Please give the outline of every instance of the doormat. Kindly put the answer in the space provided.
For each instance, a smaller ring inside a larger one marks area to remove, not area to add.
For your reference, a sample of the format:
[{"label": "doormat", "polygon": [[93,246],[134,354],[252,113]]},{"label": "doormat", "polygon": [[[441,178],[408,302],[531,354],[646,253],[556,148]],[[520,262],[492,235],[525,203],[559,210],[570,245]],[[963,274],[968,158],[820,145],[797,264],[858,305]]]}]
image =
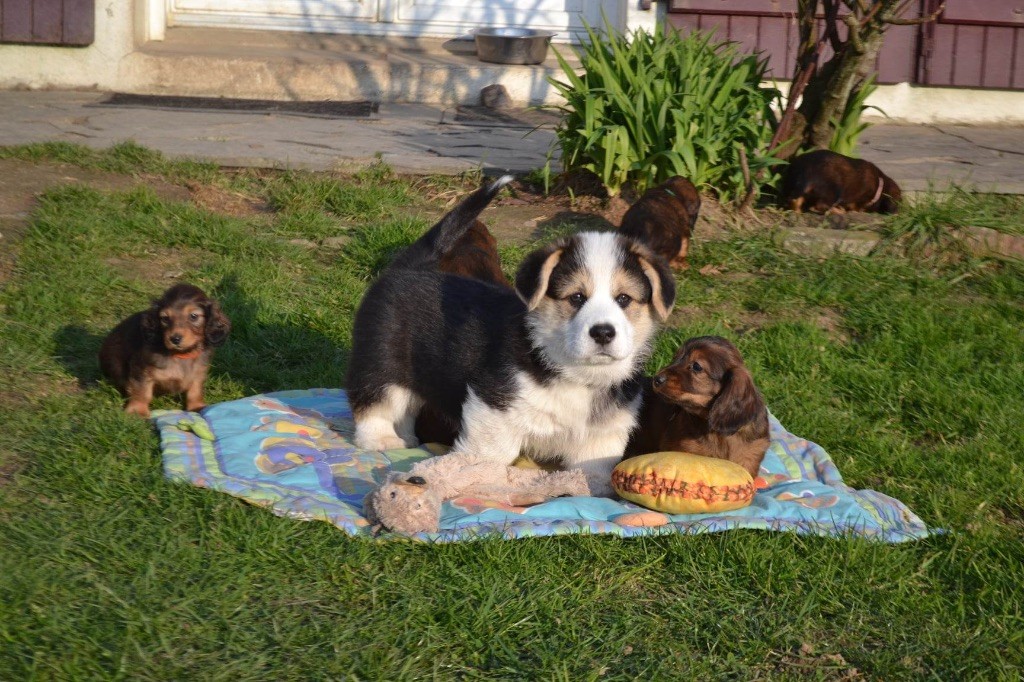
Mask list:
[{"label": "doormat", "polygon": [[557,111],[527,108],[498,110],[483,106],[457,106],[452,121],[444,121],[450,112],[446,111],[441,123],[456,123],[473,126],[489,126],[511,128],[555,128],[563,116]]},{"label": "doormat", "polygon": [[379,103],[368,101],[282,101],[276,100],[154,95],[144,95],[121,93],[113,93],[96,104],[100,106],[137,107],[193,111],[223,111],[241,113],[282,114],[330,118],[369,118],[378,113]]}]

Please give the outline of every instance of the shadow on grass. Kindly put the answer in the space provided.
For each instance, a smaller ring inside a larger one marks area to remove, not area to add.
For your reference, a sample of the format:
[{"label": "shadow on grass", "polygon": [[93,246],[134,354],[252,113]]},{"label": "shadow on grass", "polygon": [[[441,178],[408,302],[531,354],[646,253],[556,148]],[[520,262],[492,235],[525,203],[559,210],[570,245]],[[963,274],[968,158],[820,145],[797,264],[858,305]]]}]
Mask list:
[{"label": "shadow on grass", "polygon": [[229,274],[209,293],[218,301],[232,323],[232,331],[224,346],[218,349],[211,368],[210,379],[226,378],[247,394],[317,387],[338,388],[343,386],[350,350],[348,346],[315,329],[315,325],[284,311],[270,310],[241,286],[235,276]]},{"label": "shadow on grass", "polygon": [[568,210],[564,210],[547,219],[539,221],[530,236],[534,241],[550,241],[560,237],[570,235],[582,231],[612,231],[616,229],[615,225],[603,217],[595,214]]},{"label": "shadow on grass", "polygon": [[86,388],[96,384],[102,377],[98,360],[99,349],[105,336],[93,333],[81,325],[74,324],[61,327],[54,335],[54,342],[56,350],[56,360],[72,375],[77,378],[79,387]]}]

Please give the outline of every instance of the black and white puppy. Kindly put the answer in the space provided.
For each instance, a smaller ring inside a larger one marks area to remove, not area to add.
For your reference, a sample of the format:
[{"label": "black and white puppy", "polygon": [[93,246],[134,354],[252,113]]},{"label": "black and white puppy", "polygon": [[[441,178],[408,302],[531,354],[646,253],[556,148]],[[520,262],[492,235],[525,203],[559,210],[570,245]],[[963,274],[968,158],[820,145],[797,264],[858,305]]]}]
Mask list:
[{"label": "black and white puppy", "polygon": [[473,193],[395,260],[367,292],[356,315],[347,385],[356,425],[355,442],[361,449],[378,450],[415,446],[414,419],[422,404],[428,403],[460,428],[455,450],[511,464],[522,451],[538,461],[550,461],[585,471],[593,495],[611,495],[610,473],[622,455],[640,408],[641,367],[658,322],[666,320],[675,301],[675,282],[667,264],[639,243],[616,233],[583,232],[533,252],[522,262],[516,277],[516,291],[479,280],[437,272],[437,262],[511,178],[507,176]]}]

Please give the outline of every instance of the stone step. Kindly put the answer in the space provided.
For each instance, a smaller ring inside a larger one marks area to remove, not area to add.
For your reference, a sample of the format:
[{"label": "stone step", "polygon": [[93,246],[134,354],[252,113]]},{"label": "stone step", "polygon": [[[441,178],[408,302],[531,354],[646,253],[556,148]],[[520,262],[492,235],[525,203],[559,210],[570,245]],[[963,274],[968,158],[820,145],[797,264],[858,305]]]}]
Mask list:
[{"label": "stone step", "polygon": [[473,41],[430,38],[390,38],[185,27],[168,28],[165,41],[152,41],[126,57],[121,65],[121,81],[133,93],[287,100],[367,100],[390,103],[411,102],[447,105],[479,104],[481,89],[492,84],[504,84],[516,105],[524,106],[558,101],[547,79],[561,74],[553,49],[558,49],[575,64],[575,58],[567,45],[550,48],[545,63],[534,66],[490,64],[477,60]]}]

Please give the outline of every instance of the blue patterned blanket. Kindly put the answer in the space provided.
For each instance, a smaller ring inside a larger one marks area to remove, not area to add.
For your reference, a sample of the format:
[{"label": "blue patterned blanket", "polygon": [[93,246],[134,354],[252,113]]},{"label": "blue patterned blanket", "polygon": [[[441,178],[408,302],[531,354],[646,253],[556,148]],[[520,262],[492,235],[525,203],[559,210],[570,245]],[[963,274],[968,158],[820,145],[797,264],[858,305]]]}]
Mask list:
[{"label": "blue patterned blanket", "polygon": [[[417,460],[436,454],[428,447],[382,452],[357,450],[351,443],[353,420],[344,390],[314,389],[271,393],[214,405],[199,414],[177,411],[154,412],[160,435],[165,473],[169,478],[224,492],[269,508],[281,516],[327,521],[353,535],[370,535],[369,524],[361,514],[363,496],[391,470],[408,470]],[[717,532],[739,527],[823,535],[857,535],[896,543],[929,535],[926,525],[901,502],[878,492],[848,488],[828,454],[818,445],[788,432],[771,416],[771,443],[757,480],[758,491],[751,506],[730,512],[701,515],[673,515],[669,525],[652,528],[618,525],[613,519],[624,513],[642,509],[631,503],[591,497],[561,498],[527,508],[464,497],[444,504],[439,534],[418,534],[417,538],[454,542],[497,533],[510,538],[576,533],[611,533],[623,536],[674,533]]]}]

